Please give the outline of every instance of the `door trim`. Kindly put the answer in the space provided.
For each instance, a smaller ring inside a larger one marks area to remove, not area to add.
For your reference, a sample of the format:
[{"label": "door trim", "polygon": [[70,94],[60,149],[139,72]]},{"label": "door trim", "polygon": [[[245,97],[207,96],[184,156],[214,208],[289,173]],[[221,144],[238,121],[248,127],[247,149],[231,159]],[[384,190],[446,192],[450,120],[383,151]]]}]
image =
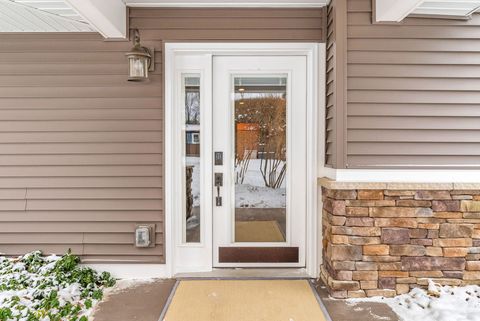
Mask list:
[{"label": "door trim", "polygon": [[[212,87],[211,66],[211,56],[216,55],[265,55],[292,56],[299,55],[307,57],[307,112],[308,116],[307,131],[307,185],[306,268],[307,274],[313,277],[317,277],[321,258],[321,224],[320,215],[317,211],[318,205],[317,173],[319,168],[323,166],[325,125],[324,120],[325,112],[324,108],[325,104],[324,94],[325,90],[325,43],[166,43],[164,48],[165,66],[164,86],[165,90],[165,101],[164,108],[165,122],[164,126],[165,132],[165,169],[164,173],[165,183],[165,254],[168,273],[172,276],[177,273],[200,272],[212,271],[212,260],[206,261],[199,264],[193,263],[185,265],[185,256],[181,254],[182,250],[192,252],[197,251],[210,252],[210,257],[213,250],[213,245],[211,241],[212,229],[212,222],[211,217],[202,221],[204,237],[201,244],[178,244],[178,232],[183,224],[174,213],[178,213],[178,198],[175,192],[178,182],[173,174],[179,161],[175,155],[175,131],[176,127],[174,111],[177,93],[175,60],[176,56],[188,54],[195,55],[202,55],[210,57],[210,66],[205,67],[206,76],[203,83],[207,85],[208,81]],[[205,104],[211,104],[211,91]],[[199,256],[192,254],[192,258]]]}]

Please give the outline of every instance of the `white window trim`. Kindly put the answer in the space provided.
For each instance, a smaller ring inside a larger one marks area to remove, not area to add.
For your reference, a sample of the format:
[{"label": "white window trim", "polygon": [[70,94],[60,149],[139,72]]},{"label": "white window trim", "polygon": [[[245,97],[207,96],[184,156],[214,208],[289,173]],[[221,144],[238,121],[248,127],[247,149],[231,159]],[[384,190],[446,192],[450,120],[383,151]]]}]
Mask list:
[{"label": "white window trim", "polygon": [[[173,62],[176,55],[182,53],[218,55],[303,55],[307,56],[307,81],[308,87],[307,108],[310,116],[307,128],[308,145],[307,158],[307,175],[308,181],[307,192],[307,216],[306,273],[313,277],[317,277],[321,258],[319,242],[321,238],[321,222],[317,219],[318,215],[317,208],[321,208],[319,204],[317,184],[317,171],[323,167],[323,163],[319,166],[324,157],[324,138],[325,124],[323,120],[325,115],[324,105],[325,65],[325,44],[313,43],[165,43],[165,50],[165,252],[167,272],[169,276],[184,272],[175,266],[176,259],[174,255],[177,244],[175,243],[176,237],[172,232],[178,230],[174,219],[173,210],[175,202],[175,196],[172,188],[175,184],[172,174],[175,165],[173,139],[174,129],[172,125],[175,94],[174,90],[175,70]],[[212,233],[207,221],[205,234]],[[204,270],[212,270],[212,265],[203,267]]]}]

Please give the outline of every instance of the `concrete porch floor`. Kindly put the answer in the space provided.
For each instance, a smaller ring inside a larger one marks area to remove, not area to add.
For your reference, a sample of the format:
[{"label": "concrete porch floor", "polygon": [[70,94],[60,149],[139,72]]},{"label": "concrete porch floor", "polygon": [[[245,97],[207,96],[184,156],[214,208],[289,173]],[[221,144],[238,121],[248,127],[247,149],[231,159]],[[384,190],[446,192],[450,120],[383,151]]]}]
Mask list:
[{"label": "concrete porch floor", "polygon": [[330,316],[333,321],[376,321],[380,320],[385,321],[399,321],[398,317],[387,304],[370,302],[355,303],[355,305],[349,304],[344,300],[330,298],[322,282],[315,282],[315,288]]},{"label": "concrete porch floor", "polygon": [[160,316],[167,302],[171,292],[175,285],[176,280],[172,279],[159,279],[152,282],[143,282],[139,280],[138,285],[131,286],[123,289],[121,285],[119,289],[106,294],[105,298],[96,308],[93,316],[94,321],[111,321],[116,320],[121,321],[125,320],[140,321],[159,321]]},{"label": "concrete porch floor", "polygon": [[[174,279],[162,280],[159,279],[152,282],[140,282],[136,285],[124,288],[122,287],[106,295],[105,300],[98,305],[94,314],[94,321],[130,320],[141,321],[158,321],[172,291],[176,282]],[[359,303],[355,305],[349,305],[344,300],[330,299],[322,283],[315,283],[314,287],[325,306],[329,314],[332,321],[376,321],[380,320],[387,321],[398,321],[399,319],[395,314],[386,304],[378,303]]]}]

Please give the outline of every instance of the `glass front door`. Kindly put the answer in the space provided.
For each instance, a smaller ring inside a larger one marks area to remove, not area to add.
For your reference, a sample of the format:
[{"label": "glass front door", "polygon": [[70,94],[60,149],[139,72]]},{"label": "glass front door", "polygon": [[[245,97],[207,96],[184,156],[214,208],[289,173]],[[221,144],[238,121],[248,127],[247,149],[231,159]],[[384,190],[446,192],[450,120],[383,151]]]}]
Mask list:
[{"label": "glass front door", "polygon": [[305,266],[306,165],[306,57],[231,57],[219,56],[213,58],[213,149],[214,155],[213,176],[213,213],[214,265],[219,267],[226,266]]},{"label": "glass front door", "polygon": [[272,76],[254,75],[245,77],[234,75],[234,123],[234,199],[235,203],[234,238],[235,242],[286,242],[286,196],[287,192],[285,183],[287,175],[286,134],[286,93],[287,75]]}]

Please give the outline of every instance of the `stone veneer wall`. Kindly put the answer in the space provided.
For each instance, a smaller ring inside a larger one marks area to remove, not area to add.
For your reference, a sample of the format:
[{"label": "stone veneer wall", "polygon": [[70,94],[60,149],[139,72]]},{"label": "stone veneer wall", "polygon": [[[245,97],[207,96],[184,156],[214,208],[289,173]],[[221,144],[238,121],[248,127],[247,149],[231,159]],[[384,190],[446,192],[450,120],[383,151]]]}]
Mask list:
[{"label": "stone veneer wall", "polygon": [[480,190],[441,190],[331,189],[323,187],[323,264],[321,268],[321,276],[333,297],[341,298],[371,296],[392,296],[409,292],[412,287],[427,286],[427,278],[431,278],[441,284],[460,285],[480,282]]}]

